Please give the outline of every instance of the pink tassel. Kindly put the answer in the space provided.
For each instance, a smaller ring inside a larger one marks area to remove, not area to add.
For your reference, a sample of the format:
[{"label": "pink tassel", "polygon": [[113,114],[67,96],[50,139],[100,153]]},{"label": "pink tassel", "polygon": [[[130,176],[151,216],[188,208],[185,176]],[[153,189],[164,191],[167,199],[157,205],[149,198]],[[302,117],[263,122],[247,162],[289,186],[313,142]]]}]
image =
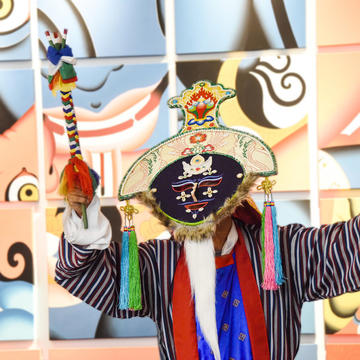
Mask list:
[{"label": "pink tassel", "polygon": [[265,231],[264,235],[265,237],[264,241],[265,251],[265,267],[262,286],[264,290],[277,290],[278,286],[276,282],[275,271],[274,249],[273,236],[273,229],[271,207],[266,205],[265,214]]}]

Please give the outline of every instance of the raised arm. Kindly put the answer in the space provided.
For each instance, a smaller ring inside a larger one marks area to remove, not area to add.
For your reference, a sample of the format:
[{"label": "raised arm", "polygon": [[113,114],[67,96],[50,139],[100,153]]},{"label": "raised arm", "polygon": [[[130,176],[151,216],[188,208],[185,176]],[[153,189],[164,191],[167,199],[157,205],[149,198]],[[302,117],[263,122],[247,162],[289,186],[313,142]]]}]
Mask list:
[{"label": "raised arm", "polygon": [[64,233],[60,241],[59,250],[59,259],[56,266],[55,279],[58,284],[93,307],[114,317],[127,318],[135,316],[147,316],[154,317],[153,301],[155,288],[153,284],[156,268],[152,265],[155,260],[155,243],[151,242],[139,245],[139,258],[143,296],[142,301],[142,311],[122,311],[118,308],[120,285],[120,268],[121,248],[119,243],[111,242],[111,228],[109,222],[100,211],[100,201],[95,196],[88,208],[89,228],[85,230],[81,220],[71,208],[67,207],[63,215]]},{"label": "raised arm", "polygon": [[346,222],[340,222],[329,225],[325,225],[318,228],[307,228],[297,224],[280,227],[280,236],[284,253],[285,261],[290,264],[290,277],[296,292],[302,301],[310,301],[337,296],[347,292],[351,292],[360,290],[360,218],[358,216]]}]

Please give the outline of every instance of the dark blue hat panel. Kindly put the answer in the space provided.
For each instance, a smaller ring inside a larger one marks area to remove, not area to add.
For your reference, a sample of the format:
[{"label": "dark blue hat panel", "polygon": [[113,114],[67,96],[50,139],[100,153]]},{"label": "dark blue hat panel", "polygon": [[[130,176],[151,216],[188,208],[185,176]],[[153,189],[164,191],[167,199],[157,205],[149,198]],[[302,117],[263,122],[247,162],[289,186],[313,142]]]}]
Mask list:
[{"label": "dark blue hat panel", "polygon": [[215,154],[199,154],[179,159],[162,170],[153,181],[151,186],[153,193],[160,208],[167,216],[179,222],[194,224],[201,222],[212,213],[220,209],[223,205],[226,199],[230,197],[236,192],[238,185],[242,183],[244,176],[244,171],[242,167],[238,162],[231,158],[223,155]]}]

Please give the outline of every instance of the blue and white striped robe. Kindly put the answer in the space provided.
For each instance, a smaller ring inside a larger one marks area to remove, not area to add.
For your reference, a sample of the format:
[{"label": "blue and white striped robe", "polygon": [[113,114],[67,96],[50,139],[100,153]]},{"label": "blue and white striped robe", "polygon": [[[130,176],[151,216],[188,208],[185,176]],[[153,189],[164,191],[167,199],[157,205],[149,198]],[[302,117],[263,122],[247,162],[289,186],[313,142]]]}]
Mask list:
[{"label": "blue and white striped robe", "polygon": [[[307,228],[298,224],[279,227],[279,238],[286,283],[277,291],[266,291],[262,289],[260,231],[259,225],[245,225],[235,219],[236,226],[242,230],[245,243],[252,265],[264,312],[270,350],[271,360],[286,360],[294,358],[298,350],[300,340],[301,316],[301,307],[304,302],[332,297],[360,289],[360,239],[359,216],[347,222],[341,222],[316,228]],[[120,277],[120,260],[121,246],[114,242],[105,250],[86,250],[68,243],[63,236],[59,249],[59,259],[56,269],[56,281],[67,290],[93,307],[114,317],[127,318],[135,316],[149,316],[157,324],[159,348],[161,359],[175,360],[175,353],[172,320],[172,284],[182,245],[171,240],[153,240],[139,245],[140,266],[142,275],[143,307],[142,311],[122,311],[118,309]]]}]

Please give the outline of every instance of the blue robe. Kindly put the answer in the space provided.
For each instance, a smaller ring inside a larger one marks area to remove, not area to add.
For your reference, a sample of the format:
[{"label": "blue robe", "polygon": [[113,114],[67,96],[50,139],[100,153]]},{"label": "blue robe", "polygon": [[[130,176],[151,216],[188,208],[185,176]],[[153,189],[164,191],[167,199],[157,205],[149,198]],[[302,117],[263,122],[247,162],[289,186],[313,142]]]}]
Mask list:
[{"label": "blue robe", "polygon": [[[221,359],[232,360],[253,360],[245,311],[235,263],[235,256],[232,254],[233,263],[222,267],[217,267],[216,276],[216,319]],[[204,360],[213,360],[214,356],[201,331],[198,320],[196,323],[196,328],[198,344],[199,359]]]}]

